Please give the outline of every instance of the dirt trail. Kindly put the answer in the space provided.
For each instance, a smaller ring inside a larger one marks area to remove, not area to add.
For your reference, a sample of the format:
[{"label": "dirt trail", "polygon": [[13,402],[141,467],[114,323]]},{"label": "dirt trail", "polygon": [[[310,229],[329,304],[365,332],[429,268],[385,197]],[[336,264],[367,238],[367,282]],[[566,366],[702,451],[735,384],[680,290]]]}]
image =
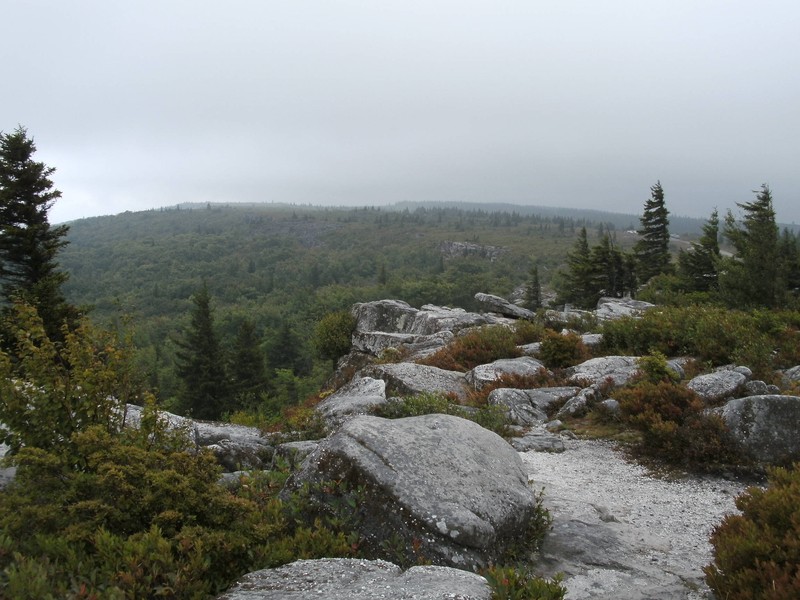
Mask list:
[{"label": "dirt trail", "polygon": [[605,442],[572,440],[567,442],[567,450],[560,454],[533,452],[521,454],[536,490],[544,488],[545,502],[554,517],[553,529],[543,547],[540,567],[550,574],[563,571],[569,599],[696,599],[713,597],[703,581],[702,567],[711,561],[710,533],[725,515],[735,511],[734,498],[747,487],[740,483],[719,478],[685,478],[670,480],[653,477],[641,466],[628,462],[621,453]]}]

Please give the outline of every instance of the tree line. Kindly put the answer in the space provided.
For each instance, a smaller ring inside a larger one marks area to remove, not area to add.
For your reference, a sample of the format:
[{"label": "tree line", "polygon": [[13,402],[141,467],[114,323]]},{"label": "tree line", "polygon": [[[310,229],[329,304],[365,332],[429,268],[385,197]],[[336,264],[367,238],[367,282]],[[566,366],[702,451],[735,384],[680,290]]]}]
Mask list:
[{"label": "tree line", "polygon": [[[567,259],[561,279],[557,282],[558,302],[588,309],[594,308],[600,297],[638,297],[663,302],[710,302],[741,309],[787,307],[796,305],[800,288],[800,241],[795,233],[787,229],[779,231],[770,186],[763,184],[752,202],[736,203],[742,214],[738,219],[729,209],[721,223],[716,208],[704,224],[700,237],[686,250],[681,248],[676,255],[670,249],[669,215],[662,186],[659,181],[651,189],[651,196],[645,203],[637,234],[639,238],[629,252],[620,248],[611,232],[602,232],[598,243],[590,248],[585,227],[581,229]],[[731,252],[721,250],[721,241],[728,243]]]}]

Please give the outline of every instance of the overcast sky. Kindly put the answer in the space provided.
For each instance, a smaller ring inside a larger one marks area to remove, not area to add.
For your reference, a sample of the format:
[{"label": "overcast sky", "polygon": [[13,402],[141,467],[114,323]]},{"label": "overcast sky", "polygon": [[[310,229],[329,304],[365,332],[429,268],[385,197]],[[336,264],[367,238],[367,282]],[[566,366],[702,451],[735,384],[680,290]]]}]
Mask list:
[{"label": "overcast sky", "polygon": [[779,222],[800,222],[800,2],[796,0],[584,0],[375,0],[371,1],[237,0],[222,1],[0,0],[0,51],[3,55],[0,129],[7,132],[22,124],[38,144],[37,158],[56,168],[54,182],[64,195],[51,212],[51,222],[194,201],[246,201],[380,205],[403,200],[490,201],[640,212],[651,185],[660,179],[672,214],[707,217],[715,206],[723,211],[754,198],[752,191],[765,182],[772,187]]}]

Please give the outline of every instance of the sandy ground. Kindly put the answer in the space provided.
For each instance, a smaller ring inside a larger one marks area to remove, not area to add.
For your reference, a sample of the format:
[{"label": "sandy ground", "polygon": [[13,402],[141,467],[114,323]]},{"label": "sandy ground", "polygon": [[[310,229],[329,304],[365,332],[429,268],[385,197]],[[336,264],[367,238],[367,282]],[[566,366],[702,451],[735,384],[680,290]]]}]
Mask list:
[{"label": "sandy ground", "polygon": [[553,529],[542,550],[541,565],[547,573],[564,572],[569,599],[598,598],[634,599],[639,598],[705,598],[712,597],[704,582],[702,568],[712,560],[709,535],[725,515],[735,511],[734,498],[746,488],[745,484],[724,479],[687,477],[667,479],[650,475],[643,467],[630,462],[608,442],[569,440],[566,451],[560,454],[535,452],[521,454],[536,490],[544,488],[545,503],[554,517]]}]

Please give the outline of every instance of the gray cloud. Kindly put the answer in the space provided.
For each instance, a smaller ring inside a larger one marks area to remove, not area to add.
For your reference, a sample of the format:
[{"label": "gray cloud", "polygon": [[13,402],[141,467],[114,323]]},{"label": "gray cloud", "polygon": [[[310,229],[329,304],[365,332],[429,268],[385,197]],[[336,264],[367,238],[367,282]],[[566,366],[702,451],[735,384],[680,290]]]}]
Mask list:
[{"label": "gray cloud", "polygon": [[57,220],[199,200],[382,204],[403,199],[497,201],[639,211],[654,180],[661,179],[672,213],[706,217],[716,205],[724,210],[753,197],[751,190],[767,181],[773,188],[779,220],[800,222],[799,138],[800,5],[789,0],[769,2],[674,1],[544,2],[412,1],[371,3],[354,1],[122,2],[36,0],[5,4],[0,49],[7,58],[0,107],[4,131],[23,123],[37,140],[40,158],[57,168],[56,183],[65,194],[52,213]]}]

